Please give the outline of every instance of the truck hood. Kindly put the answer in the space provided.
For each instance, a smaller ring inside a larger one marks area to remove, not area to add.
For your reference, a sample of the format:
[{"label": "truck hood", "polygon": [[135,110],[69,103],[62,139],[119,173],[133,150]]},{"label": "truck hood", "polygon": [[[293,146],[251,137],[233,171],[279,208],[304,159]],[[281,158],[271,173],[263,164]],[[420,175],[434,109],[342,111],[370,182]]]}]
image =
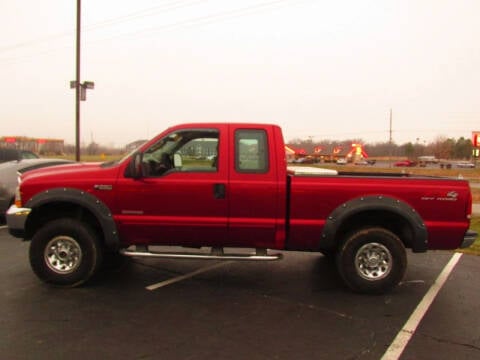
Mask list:
[{"label": "truck hood", "polygon": [[112,190],[116,183],[118,174],[122,167],[121,163],[75,163],[73,164],[56,166],[51,168],[44,168],[27,172],[21,177],[20,188],[21,200],[26,205],[34,195],[48,190],[63,189],[70,189],[75,191],[95,193],[100,201],[110,202],[114,192],[105,190]]},{"label": "truck hood", "polygon": [[60,179],[63,181],[71,179],[79,180],[82,179],[89,178],[93,175],[98,178],[107,169],[111,169],[111,166],[106,167],[101,163],[75,163],[71,164],[63,165],[38,169],[27,172],[22,175],[22,182],[29,181],[34,181],[50,179]]}]

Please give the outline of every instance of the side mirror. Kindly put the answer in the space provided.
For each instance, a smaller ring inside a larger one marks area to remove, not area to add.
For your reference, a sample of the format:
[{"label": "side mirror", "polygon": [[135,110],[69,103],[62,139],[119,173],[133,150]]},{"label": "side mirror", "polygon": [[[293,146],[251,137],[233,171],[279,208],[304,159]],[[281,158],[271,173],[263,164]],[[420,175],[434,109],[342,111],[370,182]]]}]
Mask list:
[{"label": "side mirror", "polygon": [[139,179],[143,177],[143,165],[142,167],[143,154],[141,153],[135,153],[132,157],[132,159],[126,170],[125,176],[130,178]]},{"label": "side mirror", "polygon": [[175,169],[179,168],[179,169],[183,166],[182,159],[181,155],[177,153],[175,153],[173,157],[173,164]]}]

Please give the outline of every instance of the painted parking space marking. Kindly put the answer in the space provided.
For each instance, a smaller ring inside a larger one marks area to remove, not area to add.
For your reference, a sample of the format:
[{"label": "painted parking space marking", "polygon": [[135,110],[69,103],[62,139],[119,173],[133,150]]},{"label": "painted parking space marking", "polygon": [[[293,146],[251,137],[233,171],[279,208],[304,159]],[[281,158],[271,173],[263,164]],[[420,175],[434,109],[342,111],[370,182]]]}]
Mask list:
[{"label": "painted parking space marking", "polygon": [[157,289],[163,287],[182,281],[193,277],[200,274],[216,269],[231,263],[234,261],[225,261],[223,262],[222,262],[207,266],[199,269],[190,273],[183,275],[161,282],[147,286],[146,289],[152,291]]},{"label": "painted parking space marking", "polygon": [[5,225],[1,226],[0,225],[0,230],[3,229],[7,229],[7,226]]},{"label": "painted parking space marking", "polygon": [[410,341],[423,317],[430,307],[439,292],[444,285],[446,281],[460,259],[462,255],[461,253],[455,253],[437,278],[409,318],[392,343],[383,356],[381,360],[395,360],[399,358]]}]

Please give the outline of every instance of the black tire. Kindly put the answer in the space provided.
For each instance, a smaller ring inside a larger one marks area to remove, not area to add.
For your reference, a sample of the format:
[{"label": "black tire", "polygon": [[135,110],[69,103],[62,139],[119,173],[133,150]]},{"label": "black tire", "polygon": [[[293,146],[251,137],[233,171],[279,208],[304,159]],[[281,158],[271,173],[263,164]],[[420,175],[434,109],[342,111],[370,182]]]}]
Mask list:
[{"label": "black tire", "polygon": [[124,268],[129,266],[133,258],[126,256],[122,255],[119,251],[104,249],[103,256],[103,261],[101,271],[116,271]]},{"label": "black tire", "polygon": [[91,278],[98,270],[102,261],[102,250],[97,236],[93,230],[86,224],[74,219],[65,218],[63,219],[53,220],[45,225],[36,232],[31,241],[29,253],[30,263],[33,270],[38,277],[45,282],[56,286],[71,287],[81,285]]},{"label": "black tire", "polygon": [[331,249],[324,249],[320,250],[320,253],[329,261],[335,261],[337,253],[337,249],[333,248]]},{"label": "black tire", "polygon": [[339,273],[347,286],[354,291],[367,294],[381,294],[389,291],[396,286],[403,279],[407,265],[407,260],[405,248],[398,236],[391,232],[383,228],[377,227],[359,229],[351,233],[346,238],[339,250],[337,254],[336,262]]}]

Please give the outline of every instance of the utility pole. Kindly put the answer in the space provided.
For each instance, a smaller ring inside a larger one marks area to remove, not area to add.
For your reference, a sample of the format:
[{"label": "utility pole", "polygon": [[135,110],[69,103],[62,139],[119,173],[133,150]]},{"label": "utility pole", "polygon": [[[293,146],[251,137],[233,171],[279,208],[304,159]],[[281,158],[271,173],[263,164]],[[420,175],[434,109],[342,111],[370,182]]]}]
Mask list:
[{"label": "utility pole", "polygon": [[390,145],[391,145],[393,141],[392,138],[392,109],[390,109],[390,122],[389,135],[390,135],[389,137],[389,141]]},{"label": "utility pole", "polygon": [[390,124],[389,129],[389,147],[390,157],[389,162],[390,168],[392,165],[393,147],[392,128],[392,109],[390,109],[389,124]]},{"label": "utility pole", "polygon": [[80,71],[81,49],[81,0],[77,0],[76,37],[76,69],[75,92],[75,105],[76,109],[75,114],[75,155],[76,153],[75,160],[80,162]]},{"label": "utility pole", "polygon": [[80,83],[81,55],[81,0],[77,0],[76,25],[76,80],[70,82],[70,88],[75,89],[75,160],[80,162],[80,101],[86,101],[86,89],[94,89],[94,82],[88,81],[83,82],[85,83]]}]

